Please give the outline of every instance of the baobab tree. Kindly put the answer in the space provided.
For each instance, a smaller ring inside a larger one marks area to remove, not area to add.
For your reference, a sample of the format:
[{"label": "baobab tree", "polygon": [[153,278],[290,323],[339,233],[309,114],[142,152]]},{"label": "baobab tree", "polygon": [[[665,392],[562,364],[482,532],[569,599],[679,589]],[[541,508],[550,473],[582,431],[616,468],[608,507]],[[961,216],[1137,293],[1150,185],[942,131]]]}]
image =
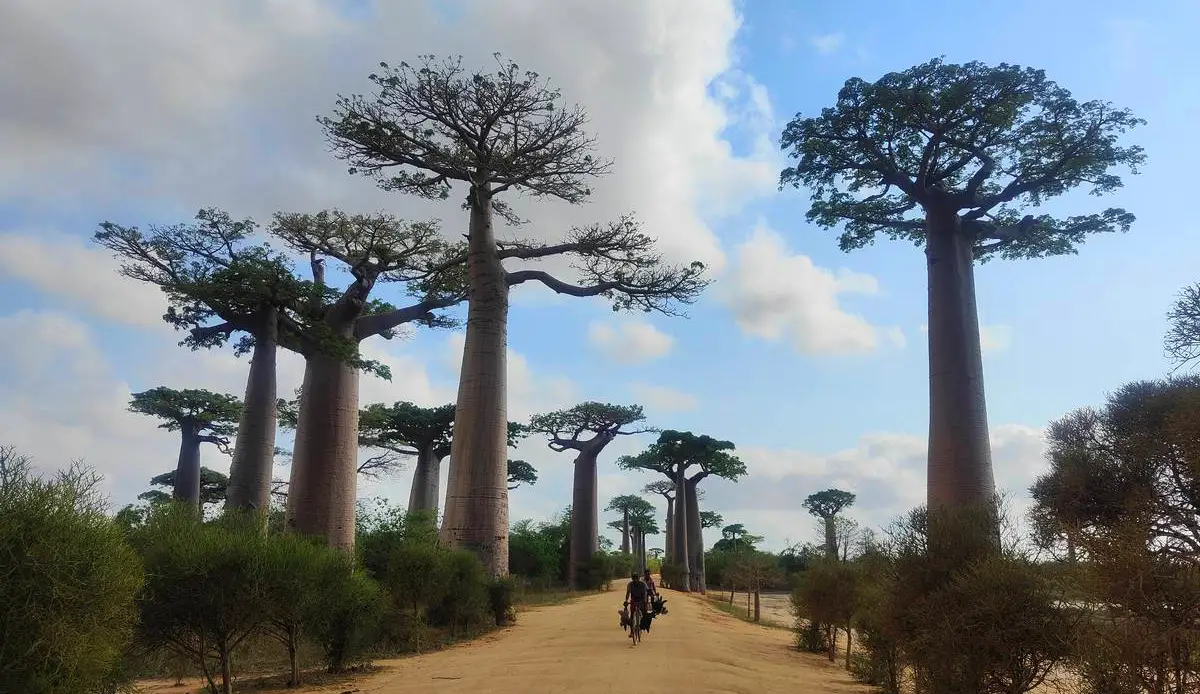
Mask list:
[{"label": "baobab tree", "polygon": [[93,240],[113,252],[121,262],[120,272],[127,277],[159,287],[169,300],[165,321],[188,334],[180,344],[195,349],[223,346],[236,333],[243,333],[235,348],[235,354],[252,353],[242,412],[232,456],[226,506],[243,510],[266,509],[269,505],[277,423],[277,387],[276,364],[278,345],[294,343],[303,318],[296,313],[297,306],[311,291],[311,285],[295,277],[290,260],[265,245],[251,243],[259,228],[251,219],[236,220],[223,211],[211,208],[200,210],[192,223],[150,227],[147,232],[104,221]]},{"label": "baobab tree", "polygon": [[951,64],[935,59],[904,71],[889,73],[872,83],[858,78],[847,80],[833,105],[812,118],[797,116],[786,127],[780,143],[798,163],[781,171],[780,185],[807,186],[813,194],[807,220],[828,229],[841,225],[840,248],[846,252],[872,244],[878,234],[924,246],[927,264],[930,407],[928,454],[928,507],[989,505],[995,500],[973,265],[997,257],[1012,259],[1071,254],[1091,234],[1128,230],[1135,217],[1119,207],[1067,218],[1028,213],[1050,199],[1084,185],[1096,196],[1120,189],[1123,180],[1112,171],[1120,166],[1135,173],[1144,160],[1142,147],[1120,145],[1121,136],[1144,121],[1103,101],[1076,102],[1068,91],[1047,79],[1043,71],[1013,65]]},{"label": "baobab tree", "polygon": [[[350,172],[373,176],[382,188],[430,199],[446,199],[454,185],[466,187],[465,206],[469,212],[466,247],[460,255],[447,259],[442,268],[466,268],[468,312],[442,535],[451,545],[472,548],[494,575],[506,574],[508,517],[504,436],[507,415],[506,350],[510,287],[536,281],[558,293],[577,297],[602,296],[613,301],[614,308],[673,313],[672,305],[692,303],[707,284],[701,262],[679,267],[666,265],[655,250],[655,243],[631,217],[571,230],[561,243],[499,242],[492,222],[495,214],[514,226],[522,222],[502,197],[510,191],[579,205],[590,196],[589,181],[609,170],[610,164],[593,156],[594,140],[583,130],[588,118],[581,107],[563,107],[560,92],[539,76],[499,57],[496,72],[465,71],[460,58],[442,60],[423,55],[418,65],[381,63],[381,72],[369,76],[377,91],[372,97],[339,97],[332,117],[319,117],[335,154],[350,163]],[[506,269],[503,261],[530,261],[566,255],[581,283],[571,284],[541,269]]]},{"label": "baobab tree", "polygon": [[665,553],[668,558],[672,556],[675,489],[674,483],[669,480],[656,480],[643,487],[644,493],[661,495],[666,501],[667,507],[664,529],[664,537]]},{"label": "baobab tree", "polygon": [[[386,451],[359,465],[360,474],[364,473],[363,466],[376,459],[382,464],[394,460],[399,456],[416,458],[408,508],[408,512],[429,511],[436,518],[440,499],[440,474],[442,461],[451,454],[453,422],[456,406],[449,404],[431,408],[419,406],[409,402],[396,402],[390,406],[379,403],[371,404],[361,409],[359,417],[359,446]],[[508,447],[515,447],[528,432],[523,426],[514,422],[508,422]]]},{"label": "baobab tree", "polygon": [[[645,419],[641,405],[622,406],[588,401],[563,410],[533,416],[528,427],[531,431],[548,437],[548,446],[556,452],[575,451],[572,505],[572,529],[568,570],[568,585],[578,589],[578,578],[598,549],[599,513],[597,490],[597,459],[605,447],[619,436],[649,432],[654,430],[638,424]],[[627,538],[623,537],[623,551],[627,551]]]},{"label": "baobab tree", "polygon": [[229,436],[236,432],[236,422],[241,418],[242,404],[235,396],[194,389],[176,390],[162,386],[133,394],[128,409],[132,412],[144,414],[163,420],[159,428],[180,433],[181,443],[174,479],[173,499],[193,506],[199,511],[201,507],[201,477],[200,448],[203,443],[215,444],[222,452],[228,453]]},{"label": "baobab tree", "polygon": [[632,554],[632,534],[630,528],[630,516],[635,513],[649,511],[652,507],[643,497],[628,494],[615,496],[603,510],[621,514],[621,519],[616,521],[617,525],[612,527],[621,532],[622,537],[621,552],[627,554]]},{"label": "baobab tree", "polygon": [[[285,525],[300,534],[323,537],[329,545],[344,549],[353,548],[357,469],[359,407],[358,402],[359,374],[364,369],[390,379],[387,368],[361,357],[359,343],[375,336],[391,339],[402,324],[419,323],[431,327],[447,327],[455,324],[434,312],[465,300],[465,292],[444,274],[432,279],[427,266],[448,251],[435,222],[408,222],[386,214],[351,215],[336,210],[310,214],[276,214],[270,231],[293,249],[309,256],[314,285],[307,304],[308,330],[320,344],[331,342],[345,350],[342,354],[304,346],[305,376],[301,387]],[[401,309],[370,298],[374,287],[381,282],[405,282],[409,291],[422,299]],[[336,259],[351,276],[342,290],[327,285],[325,259]]]},{"label": "baobab tree", "polygon": [[654,509],[647,504],[648,510],[640,510],[630,515],[629,524],[635,564],[639,571],[646,571],[646,535],[657,535],[660,531],[654,513]]},{"label": "baobab tree", "polygon": [[842,510],[855,502],[856,494],[836,489],[828,489],[809,495],[802,503],[803,507],[811,514],[822,520],[824,529],[826,557],[834,560],[838,559],[837,527],[834,520]]},{"label": "baobab tree", "polygon": [[[673,521],[671,562],[680,572],[681,590],[702,590],[703,577],[698,575],[702,563],[703,545],[697,489],[699,482],[712,474],[734,480],[746,473],[744,463],[729,453],[735,447],[732,442],[718,440],[708,436],[666,429],[647,450],[635,456],[624,456],[617,461],[620,468],[648,470],[660,473],[675,484],[675,505]],[[698,465],[701,469],[688,478],[688,470]]]}]

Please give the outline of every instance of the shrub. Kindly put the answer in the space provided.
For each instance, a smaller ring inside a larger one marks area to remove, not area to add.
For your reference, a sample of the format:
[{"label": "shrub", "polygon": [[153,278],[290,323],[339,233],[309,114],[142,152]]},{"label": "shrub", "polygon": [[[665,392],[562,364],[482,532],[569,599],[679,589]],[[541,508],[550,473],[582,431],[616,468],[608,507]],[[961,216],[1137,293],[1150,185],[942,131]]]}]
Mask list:
[{"label": "shrub", "polygon": [[384,610],[384,597],[377,582],[361,571],[354,568],[350,557],[338,555],[336,559],[326,562],[319,578],[314,611],[310,618],[310,630],[314,639],[322,648],[328,671],[332,673],[343,672],[353,663],[368,653],[378,633]]},{"label": "shrub", "polygon": [[608,555],[611,561],[609,572],[604,578],[602,585],[597,587],[608,588],[611,581],[615,579],[623,582],[628,580],[635,568],[635,559],[632,554],[620,553],[612,553]]},{"label": "shrub", "polygon": [[191,658],[200,668],[214,692],[218,691],[210,661],[217,661],[222,692],[231,693],[232,654],[267,618],[268,596],[262,558],[265,552],[265,539],[254,519],[235,516],[202,524],[193,508],[180,504],[162,504],[153,509],[145,525],[134,531],[134,540],[142,554],[148,578],[140,601],[140,633],[146,642]]},{"label": "shrub", "polygon": [[444,594],[439,602],[430,612],[430,620],[434,625],[449,627],[453,635],[459,635],[463,629],[473,629],[490,620],[489,579],[484,565],[475,554],[467,550],[454,550],[447,553]]},{"label": "shrub", "polygon": [[516,618],[515,605],[516,583],[510,576],[492,580],[489,586],[489,602],[493,618],[497,626],[506,626],[515,622]]},{"label": "shrub", "polygon": [[86,692],[113,685],[121,657],[131,637],[135,615],[134,598],[143,580],[140,563],[115,524],[106,516],[96,488],[97,477],[78,465],[48,481],[33,476],[29,460],[10,447],[0,448],[0,579],[0,691],[34,694],[57,692]]},{"label": "shrub", "polygon": [[[848,563],[830,559],[822,559],[814,562],[802,575],[792,595],[792,602],[797,615],[808,618],[808,624],[803,627],[805,631],[817,629],[813,625],[820,623],[825,626],[827,634],[824,639],[830,661],[836,656],[836,631],[840,628],[850,633],[851,623],[858,610],[860,599],[858,576],[854,567]],[[811,636],[802,632],[802,639],[807,645],[816,641]]]},{"label": "shrub", "polygon": [[443,602],[448,588],[449,574],[448,551],[436,544],[409,542],[394,548],[389,559],[385,583],[400,614],[394,624],[388,626],[390,636],[398,645],[419,651],[423,640],[429,609]]},{"label": "shrub", "polygon": [[264,574],[265,608],[264,632],[279,642],[287,651],[289,662],[289,686],[300,685],[298,650],[309,626],[323,607],[321,603],[321,578],[331,563],[337,563],[341,560],[332,549],[315,543],[309,538],[288,534],[267,537],[262,558]]}]

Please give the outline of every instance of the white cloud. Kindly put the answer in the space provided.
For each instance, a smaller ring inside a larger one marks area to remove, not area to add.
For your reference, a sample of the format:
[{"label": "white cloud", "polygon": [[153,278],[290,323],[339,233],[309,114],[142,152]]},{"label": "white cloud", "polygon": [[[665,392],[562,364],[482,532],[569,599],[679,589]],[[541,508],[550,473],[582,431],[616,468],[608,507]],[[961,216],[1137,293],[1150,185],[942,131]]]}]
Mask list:
[{"label": "white cloud", "polygon": [[673,412],[694,410],[699,406],[699,402],[695,396],[672,388],[641,383],[633,383],[628,387],[635,401],[645,405],[649,409],[664,412]]},{"label": "white cloud", "polygon": [[843,32],[836,32],[812,37],[809,41],[813,48],[819,53],[823,55],[828,55],[834,53],[844,44],[845,36]]},{"label": "white cloud", "polygon": [[[835,272],[816,266],[808,256],[791,253],[782,237],[760,221],[747,240],[736,249],[736,261],[731,271],[719,281],[714,291],[733,313],[737,322],[745,333],[773,341],[787,338],[799,353],[815,355],[873,352],[879,342],[879,330],[862,317],[847,312],[838,303],[842,294],[875,294],[879,285],[873,276],[844,269]],[[890,329],[886,335],[892,344],[902,347],[903,336]]]},{"label": "white cloud", "polygon": [[[1005,325],[980,325],[980,336],[981,350],[983,354],[996,353],[1006,351],[1011,345],[1011,338],[1012,332],[1010,327]],[[919,329],[923,335],[928,335],[928,324],[921,324]]]},{"label": "white cloud", "polygon": [[[862,436],[854,447],[824,455],[797,449],[771,449],[750,446],[738,448],[738,455],[747,463],[748,475],[736,484],[719,483],[711,487],[707,507],[722,514],[732,522],[743,522],[755,532],[767,535],[771,546],[782,547],[784,539],[812,540],[811,518],[799,504],[807,495],[833,486],[858,494],[858,500],[846,514],[869,527],[882,528],[904,512],[925,502],[926,438],[912,435],[876,432]],[[1042,429],[1018,424],[1004,424],[991,427],[993,466],[998,490],[1010,496],[1013,518],[1019,522],[1029,506],[1027,490],[1034,479],[1048,468],[1044,458],[1045,446]]]},{"label": "white cloud", "polygon": [[667,356],[671,351],[674,342],[671,336],[660,331],[650,323],[636,319],[624,319],[614,326],[611,322],[593,321],[588,328],[588,337],[590,344],[610,360],[618,364],[637,364]]},{"label": "white cloud", "polygon": [[82,244],[77,238],[58,234],[36,234],[0,231],[0,278],[21,281],[46,294],[64,299],[73,307],[114,322],[170,331],[161,319],[166,307],[165,297],[160,292],[148,291],[139,283],[118,274],[119,264],[106,249]]},{"label": "white cloud", "polygon": [[[159,206],[191,209],[214,203],[261,218],[276,210],[337,206],[369,210],[383,207],[409,217],[444,213],[449,234],[466,223],[458,197],[439,205],[377,191],[369,180],[345,175],[345,164],[332,158],[313,116],[330,113],[338,93],[370,93],[367,76],[380,60],[410,60],[423,53],[464,54],[467,66],[490,68],[494,50],[555,80],[566,100],[587,106],[601,155],[615,159],[615,173],[595,182],[592,204],[579,207],[540,203],[525,234],[552,239],[574,224],[605,220],[633,210],[670,258],[703,260],[719,270],[724,258],[707,218],[737,211],[748,199],[773,194],[779,166],[770,101],[764,88],[735,65],[733,39],[741,24],[732,2],[544,0],[516,2],[467,1],[449,18],[425,3],[372,3],[367,16],[351,19],[337,13],[342,3],[318,0],[255,3],[227,0],[199,3],[122,0],[95,5],[65,0],[18,0],[0,5],[0,101],[10,105],[0,129],[0,148],[10,155],[0,165],[0,185],[30,205],[125,200],[133,193]],[[737,154],[725,137],[730,129],[754,143],[749,154]]]}]

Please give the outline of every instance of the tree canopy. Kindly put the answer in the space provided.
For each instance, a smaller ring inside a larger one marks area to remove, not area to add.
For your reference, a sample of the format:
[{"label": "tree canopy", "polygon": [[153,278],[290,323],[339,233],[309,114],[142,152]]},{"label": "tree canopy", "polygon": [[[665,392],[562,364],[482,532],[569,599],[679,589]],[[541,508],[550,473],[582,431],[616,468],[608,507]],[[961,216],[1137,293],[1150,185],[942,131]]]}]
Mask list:
[{"label": "tree canopy", "polygon": [[814,117],[796,116],[785,128],[780,144],[798,162],[781,173],[780,185],[807,186],[813,193],[807,220],[829,229],[844,224],[839,246],[847,251],[871,244],[878,233],[919,244],[926,238],[922,211],[962,212],[963,232],[974,238],[974,256],[980,263],[996,255],[1007,258],[1038,257],[1072,253],[1089,234],[1127,230],[1135,218],[1120,208],[1109,208],[1099,213],[1061,218],[1046,214],[1021,217],[1022,208],[1034,208],[1081,185],[1097,196],[1120,188],[1123,180],[1111,170],[1121,166],[1136,174],[1145,157],[1141,147],[1121,145],[1121,135],[1144,122],[1129,111],[1101,101],[1079,102],[1039,70],[1003,63],[995,67],[978,62],[951,64],[937,58],[904,71],[888,73],[873,83],[856,77],[845,82],[835,104]]},{"label": "tree canopy", "polygon": [[676,487],[671,481],[663,479],[659,479],[651,482],[643,487],[643,492],[650,494],[657,494],[673,501]]},{"label": "tree canopy", "polygon": [[1200,284],[1194,284],[1183,289],[1167,315],[1169,327],[1164,342],[1166,355],[1172,360],[1177,368],[1189,365],[1200,359]]},{"label": "tree canopy", "polygon": [[636,495],[628,494],[626,495],[619,495],[612,498],[604,510],[618,513],[627,514],[631,517],[635,514],[649,514],[653,513],[653,505],[642,497]]},{"label": "tree canopy", "polygon": [[827,489],[810,495],[802,502],[802,506],[811,514],[823,519],[833,518],[845,508],[853,504],[856,500],[856,494],[836,489]]},{"label": "tree canopy", "polygon": [[581,450],[596,446],[602,447],[617,436],[651,432],[656,430],[646,426],[634,426],[645,419],[641,405],[618,405],[589,401],[565,409],[533,416],[528,426],[530,432],[539,433],[549,438],[549,447],[554,451]]},{"label": "tree canopy", "polygon": [[513,460],[509,459],[507,463],[507,480],[510,491],[519,488],[522,484],[533,485],[538,481],[538,477],[536,469],[533,465],[523,460]]},{"label": "tree canopy", "polygon": [[158,427],[170,431],[188,430],[197,435],[201,441],[215,444],[223,450],[227,449],[230,436],[234,434],[242,409],[240,399],[232,395],[215,393],[201,389],[189,389],[177,390],[162,386],[132,394],[129,406],[129,411],[148,415],[163,420]]},{"label": "tree canopy", "polygon": [[700,511],[701,527],[704,528],[714,528],[719,527],[723,524],[723,519],[721,515],[712,511]]},{"label": "tree canopy", "polygon": [[[229,480],[225,474],[205,467],[200,467],[200,501],[201,505],[220,503],[224,501]],[[150,479],[150,485],[158,487],[175,488],[176,479],[176,471],[172,470],[158,475]],[[138,494],[138,499],[153,504],[170,501],[171,497],[169,493],[155,489]]]},{"label": "tree canopy", "polygon": [[658,440],[641,453],[631,456],[622,456],[618,461],[618,466],[625,470],[640,469],[655,471],[672,478],[677,474],[681,465],[685,469],[698,465],[702,469],[697,474],[701,478],[712,475],[735,480],[746,473],[745,463],[729,452],[735,448],[733,442],[718,440],[710,436],[672,430],[665,430],[660,433]]},{"label": "tree canopy", "polygon": [[[583,130],[588,118],[581,106],[561,107],[561,92],[536,73],[525,71],[498,55],[495,72],[464,70],[461,57],[444,59],[425,54],[416,63],[380,64],[381,72],[368,76],[377,89],[373,97],[340,96],[331,117],[318,117],[337,156],[350,164],[350,173],[375,177],[381,188],[433,199],[447,199],[453,182],[465,183],[490,200],[492,210],[514,226],[523,222],[498,195],[510,190],[580,204],[591,194],[588,179],[608,172],[610,163],[593,157],[594,139]],[[562,295],[607,297],[615,308],[673,313],[672,302],[691,304],[707,285],[702,262],[670,267],[654,249],[654,239],[643,233],[632,215],[613,222],[573,228],[562,242],[553,244],[519,240],[497,243],[498,260],[535,261],[553,256],[569,255],[580,284],[570,284],[541,269],[519,269],[504,272],[509,286],[535,281]],[[435,267],[443,269],[460,269],[466,261],[466,250]]]}]

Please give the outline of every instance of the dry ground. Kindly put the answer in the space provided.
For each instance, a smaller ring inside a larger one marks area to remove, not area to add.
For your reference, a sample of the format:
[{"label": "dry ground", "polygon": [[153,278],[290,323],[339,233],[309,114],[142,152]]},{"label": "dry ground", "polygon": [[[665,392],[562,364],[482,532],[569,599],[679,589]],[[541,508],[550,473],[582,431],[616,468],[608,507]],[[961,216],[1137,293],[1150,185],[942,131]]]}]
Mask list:
[{"label": "dry ground", "polygon": [[[332,685],[301,690],[306,692],[372,694],[467,692],[474,694],[520,694],[636,692],[642,694],[689,692],[768,694],[775,692],[797,692],[861,694],[871,690],[852,682],[845,671],[826,662],[822,656],[797,653],[791,632],[750,624],[718,611],[703,598],[666,591],[670,613],[658,619],[642,644],[634,648],[618,625],[619,594],[614,591],[581,598],[566,604],[537,608],[521,614],[519,625],[451,649],[430,654],[380,662],[381,671]],[[154,687],[142,690],[156,694],[179,693],[185,690]]]}]

